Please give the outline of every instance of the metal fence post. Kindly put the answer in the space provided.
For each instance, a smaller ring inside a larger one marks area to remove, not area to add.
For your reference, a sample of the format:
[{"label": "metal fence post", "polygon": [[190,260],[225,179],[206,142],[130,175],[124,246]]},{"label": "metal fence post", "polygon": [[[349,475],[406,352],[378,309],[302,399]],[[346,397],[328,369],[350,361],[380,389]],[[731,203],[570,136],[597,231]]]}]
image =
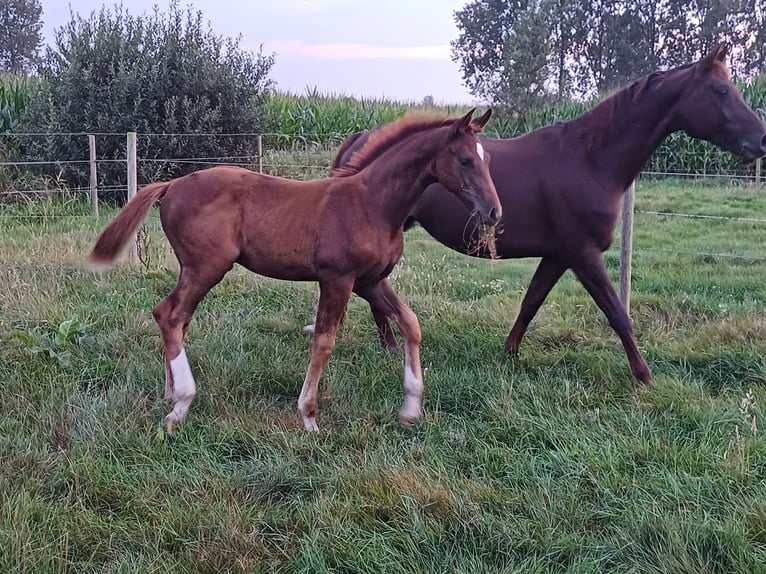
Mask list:
[{"label": "metal fence post", "polygon": [[257,137],[258,155],[258,170],[261,174],[263,171],[263,154],[262,139],[262,135],[259,134]]},{"label": "metal fence post", "polygon": [[634,209],[635,181],[630,184],[623,197],[622,206],[622,221],[620,251],[619,286],[619,290],[620,298],[628,315],[630,311],[631,282],[632,262],[633,219]]},{"label": "metal fence post", "polygon": [[[137,194],[137,161],[136,144],[137,136],[136,132],[127,132],[127,200],[129,201]],[[129,255],[132,260],[138,260],[138,253],[137,236],[134,236],[129,243]]]},{"label": "metal fence post", "polygon": [[96,146],[95,139],[95,135],[88,135],[89,149],[90,177],[90,187],[91,211],[94,217],[98,217],[99,213],[98,199],[97,182]]}]

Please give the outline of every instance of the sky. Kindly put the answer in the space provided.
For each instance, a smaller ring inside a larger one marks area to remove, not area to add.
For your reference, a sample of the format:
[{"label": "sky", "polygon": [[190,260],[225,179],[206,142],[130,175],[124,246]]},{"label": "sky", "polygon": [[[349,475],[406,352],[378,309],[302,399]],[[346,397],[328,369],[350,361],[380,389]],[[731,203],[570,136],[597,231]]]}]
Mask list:
[{"label": "sky", "polygon": [[[279,90],[300,93],[316,88],[320,93],[353,95],[359,97],[381,97],[416,102],[429,95],[438,103],[471,103],[474,99],[463,86],[459,65],[451,61],[449,43],[459,35],[452,15],[469,0],[182,0],[181,7],[190,5],[201,12],[216,34],[232,37],[241,36],[241,48],[256,52],[262,44],[264,54],[275,53],[275,63],[270,75]],[[45,41],[54,38],[54,30],[70,20],[70,10],[86,17],[104,5],[113,6],[120,0],[42,0]],[[123,3],[131,14],[151,13],[154,6],[166,11],[170,0],[132,0]]]}]

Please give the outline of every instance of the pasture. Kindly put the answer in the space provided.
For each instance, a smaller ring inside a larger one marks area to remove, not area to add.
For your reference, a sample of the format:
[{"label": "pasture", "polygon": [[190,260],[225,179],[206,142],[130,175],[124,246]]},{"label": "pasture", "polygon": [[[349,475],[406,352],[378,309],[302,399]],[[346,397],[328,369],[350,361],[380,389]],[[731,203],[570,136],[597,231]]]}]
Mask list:
[{"label": "pasture", "polygon": [[[656,380],[646,389],[633,379],[619,341],[582,287],[568,272],[547,298],[515,360],[504,353],[502,344],[538,260],[480,261],[449,251],[417,228],[406,235],[405,256],[392,274],[392,286],[420,317],[426,389],[423,418],[411,431],[398,426],[403,357],[381,350],[366,304],[354,297],[320,387],[319,434],[304,432],[295,407],[310,353],[300,327],[314,320],[317,285],[273,281],[235,269],[200,304],[190,328],[186,347],[200,392],[174,442],[165,441],[161,426],[164,413],[162,344],[150,310],[175,285],[174,260],[155,217],[148,221],[141,263],[129,263],[99,275],[82,268],[96,235],[114,212],[92,219],[86,203],[64,196],[0,206],[0,572],[520,572],[766,573],[766,222],[659,216],[644,211],[669,211],[766,219],[766,192],[692,182],[639,180],[637,187],[632,315],[638,340]],[[615,278],[619,251],[614,245],[605,258]]]}]

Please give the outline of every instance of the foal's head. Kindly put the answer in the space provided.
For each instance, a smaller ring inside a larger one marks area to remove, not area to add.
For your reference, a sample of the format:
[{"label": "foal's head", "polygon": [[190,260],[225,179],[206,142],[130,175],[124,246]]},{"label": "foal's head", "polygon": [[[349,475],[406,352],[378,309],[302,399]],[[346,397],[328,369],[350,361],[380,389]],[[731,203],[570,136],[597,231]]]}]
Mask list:
[{"label": "foal's head", "polygon": [[472,120],[473,109],[450,126],[443,148],[433,162],[433,174],[442,185],[461,200],[467,207],[478,215],[484,224],[496,224],[502,215],[502,208],[492,179],[489,172],[489,155],[484,149],[476,134],[481,132],[491,116],[491,108],[483,116]]},{"label": "foal's head", "polygon": [[686,70],[688,87],[684,91],[677,108],[679,127],[692,137],[704,139],[738,156],[745,162],[751,162],[766,154],[766,128],[763,121],[751,110],[732,81],[725,61],[729,51],[728,44],[718,47]]}]

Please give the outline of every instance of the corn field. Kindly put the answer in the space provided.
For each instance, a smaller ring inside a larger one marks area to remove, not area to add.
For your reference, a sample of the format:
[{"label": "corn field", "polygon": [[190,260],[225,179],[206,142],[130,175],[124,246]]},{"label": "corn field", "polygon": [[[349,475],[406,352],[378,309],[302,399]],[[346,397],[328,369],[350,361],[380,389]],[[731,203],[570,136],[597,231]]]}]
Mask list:
[{"label": "corn field", "polygon": [[11,76],[0,76],[0,133],[5,133],[12,130],[17,124],[30,99],[31,86],[30,82],[27,78]]},{"label": "corn field", "polygon": [[[348,133],[364,130],[397,119],[408,113],[439,113],[454,115],[466,112],[471,107],[467,105],[440,106],[421,102],[402,102],[385,99],[359,99],[343,95],[323,94],[314,89],[300,95],[274,92],[265,104],[271,133],[264,138],[264,148],[286,153],[298,149],[320,148],[325,151],[333,150]],[[708,143],[692,139],[681,133],[674,133],[658,148],[646,170],[658,174],[712,174],[751,175],[752,167],[739,165],[735,158]],[[522,134],[555,122],[569,120],[583,113],[598,103],[594,100],[589,102],[572,102],[533,110],[523,116],[513,115],[497,110],[485,131],[488,136],[506,138]],[[0,75],[0,133],[12,133],[30,99],[32,80]],[[762,76],[751,81],[738,84],[745,99],[762,118],[766,119],[766,77]],[[0,154],[9,151],[0,144]]]},{"label": "corn field", "polygon": [[348,133],[365,130],[375,126],[393,121],[408,113],[437,113],[450,115],[467,112],[470,106],[437,106],[428,104],[400,102],[384,99],[357,99],[346,95],[322,94],[313,88],[302,95],[289,94],[274,92],[267,102],[267,115],[271,120],[274,132],[268,146],[280,149],[303,148],[313,146],[338,145]]}]

